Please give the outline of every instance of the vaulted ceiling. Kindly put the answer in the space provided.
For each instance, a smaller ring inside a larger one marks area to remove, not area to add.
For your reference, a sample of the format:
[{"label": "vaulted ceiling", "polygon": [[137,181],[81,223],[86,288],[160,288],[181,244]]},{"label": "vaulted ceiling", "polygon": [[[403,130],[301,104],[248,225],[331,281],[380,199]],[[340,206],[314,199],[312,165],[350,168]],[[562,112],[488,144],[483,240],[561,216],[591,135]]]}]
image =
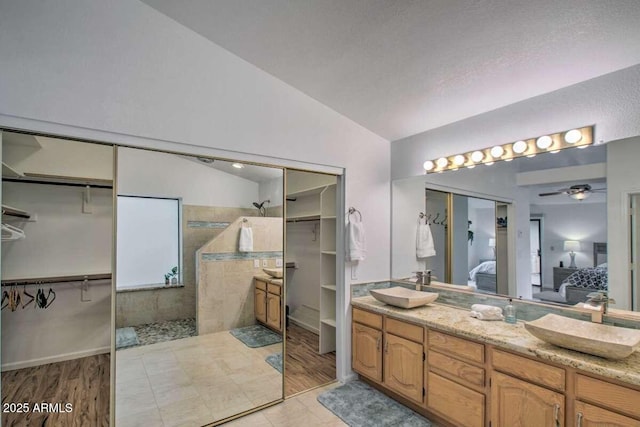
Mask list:
[{"label": "vaulted ceiling", "polygon": [[640,63],[640,1],[633,0],[246,0],[142,0],[147,4],[215,43],[294,87],[388,140],[393,141],[628,67]]}]

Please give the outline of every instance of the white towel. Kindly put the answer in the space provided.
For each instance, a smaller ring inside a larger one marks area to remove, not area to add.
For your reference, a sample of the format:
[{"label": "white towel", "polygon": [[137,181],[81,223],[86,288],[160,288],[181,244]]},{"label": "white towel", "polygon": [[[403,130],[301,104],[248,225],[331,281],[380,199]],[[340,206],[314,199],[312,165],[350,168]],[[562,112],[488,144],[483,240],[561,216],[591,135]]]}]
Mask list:
[{"label": "white towel", "polygon": [[430,227],[428,224],[419,223],[417,228],[416,239],[416,258],[424,258],[434,256],[436,255],[433,239]]},{"label": "white towel", "polygon": [[470,316],[477,318],[480,320],[503,320],[502,308],[493,306],[480,304],[472,304],[471,309]]},{"label": "white towel", "polygon": [[365,259],[366,247],[365,230],[362,222],[352,222],[350,219],[347,225],[347,261],[361,261]]},{"label": "white towel", "polygon": [[253,252],[253,238],[252,229],[249,227],[240,227],[239,248],[239,252]]}]

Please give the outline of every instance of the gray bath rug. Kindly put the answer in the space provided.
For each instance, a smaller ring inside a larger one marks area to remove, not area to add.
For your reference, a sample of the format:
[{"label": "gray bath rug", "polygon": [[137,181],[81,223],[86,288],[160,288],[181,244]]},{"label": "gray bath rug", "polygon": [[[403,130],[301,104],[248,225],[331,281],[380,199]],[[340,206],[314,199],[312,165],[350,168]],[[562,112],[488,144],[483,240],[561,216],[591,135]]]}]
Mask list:
[{"label": "gray bath rug", "polygon": [[127,327],[123,328],[116,328],[116,349],[131,347],[139,345],[138,337],[135,331],[132,327]]},{"label": "gray bath rug", "polygon": [[266,362],[274,368],[281,373],[283,372],[282,363],[282,354],[283,353],[279,352],[267,356],[265,359]]},{"label": "gray bath rug", "polygon": [[353,381],[346,384],[327,391],[319,395],[317,400],[328,409],[350,426],[355,427],[403,427],[407,426],[414,427],[427,427],[432,426],[430,421],[364,383],[360,381]]},{"label": "gray bath rug", "polygon": [[261,347],[277,343],[282,342],[282,338],[280,335],[261,325],[253,325],[251,326],[243,327],[230,330],[230,333],[250,348],[254,348]]}]

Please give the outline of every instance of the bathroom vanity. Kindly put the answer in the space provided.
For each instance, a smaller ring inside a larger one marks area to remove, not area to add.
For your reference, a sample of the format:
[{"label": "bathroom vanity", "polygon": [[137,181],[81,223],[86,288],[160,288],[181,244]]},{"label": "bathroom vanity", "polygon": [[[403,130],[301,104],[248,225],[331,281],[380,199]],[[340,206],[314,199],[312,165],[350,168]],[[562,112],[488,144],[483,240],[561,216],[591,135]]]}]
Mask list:
[{"label": "bathroom vanity", "polygon": [[626,359],[615,361],[559,348],[538,340],[526,331],[521,321],[514,325],[499,321],[480,321],[469,316],[469,311],[436,303],[412,309],[402,309],[383,304],[370,296],[352,298],[352,367],[365,381],[432,420],[446,425],[471,427],[528,426],[578,426],[601,425],[606,422],[608,426],[640,426],[640,352],[635,352]]},{"label": "bathroom vanity", "polygon": [[254,276],[254,310],[256,320],[278,332],[282,332],[282,279],[275,279],[268,276]]}]

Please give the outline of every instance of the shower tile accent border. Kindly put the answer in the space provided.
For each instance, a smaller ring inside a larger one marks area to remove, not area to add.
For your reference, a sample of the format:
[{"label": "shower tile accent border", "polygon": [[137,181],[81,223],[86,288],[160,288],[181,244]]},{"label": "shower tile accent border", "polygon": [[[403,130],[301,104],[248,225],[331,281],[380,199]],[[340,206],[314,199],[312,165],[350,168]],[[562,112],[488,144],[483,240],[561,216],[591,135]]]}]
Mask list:
[{"label": "shower tile accent border", "polygon": [[201,261],[220,261],[243,260],[266,259],[279,258],[283,258],[283,251],[268,251],[266,252],[241,252],[219,253],[205,253],[201,254]]},{"label": "shower tile accent border", "polygon": [[187,221],[187,227],[190,228],[201,228],[222,229],[227,228],[230,224],[230,222],[221,222],[201,221],[197,221],[193,220],[195,221]]},{"label": "shower tile accent border", "polygon": [[[470,310],[471,305],[476,303],[487,304],[503,308],[508,302],[508,298],[489,294],[454,291],[442,288],[433,287],[431,291],[437,291],[439,295],[436,303],[464,309]],[[543,305],[532,302],[519,300],[514,298],[512,304],[516,307],[517,319],[525,321],[533,321],[547,314],[551,313],[580,320],[590,321],[590,314],[577,312],[570,309],[559,306]],[[400,286],[409,289],[415,289],[415,285],[400,282],[390,281],[375,282],[351,285],[351,294],[352,298],[371,295],[369,293],[369,289],[382,289],[394,286]],[[640,329],[640,322],[629,319],[615,318],[605,316],[605,324],[635,329]]]}]

